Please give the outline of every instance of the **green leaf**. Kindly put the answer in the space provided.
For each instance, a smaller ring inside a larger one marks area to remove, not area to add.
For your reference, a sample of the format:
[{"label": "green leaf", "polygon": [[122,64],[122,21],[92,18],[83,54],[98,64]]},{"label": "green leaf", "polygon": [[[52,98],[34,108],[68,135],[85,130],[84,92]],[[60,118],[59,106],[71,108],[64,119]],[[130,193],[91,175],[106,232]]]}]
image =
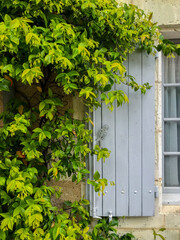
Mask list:
[{"label": "green leaf", "polygon": [[53,115],[50,111],[49,113],[48,111],[47,116],[49,119],[50,120],[54,119],[53,118]]},{"label": "green leaf", "polygon": [[112,87],[112,85],[111,84],[107,84],[104,88],[105,93],[106,91],[110,91]]},{"label": "green leaf", "polygon": [[54,101],[51,99],[46,99],[45,98],[44,103],[54,105]]},{"label": "green leaf", "polygon": [[89,174],[91,172],[87,169],[81,169],[80,172],[84,174]]},{"label": "green leaf", "polygon": [[165,228],[160,228],[159,231],[165,231],[167,229]]},{"label": "green leaf", "polygon": [[11,17],[7,14],[5,14],[4,21],[7,25],[8,24],[11,22]]},{"label": "green leaf", "polygon": [[0,230],[0,240],[6,240],[6,233],[4,231]]},{"label": "green leaf", "polygon": [[100,175],[98,171],[96,171],[93,176],[94,180],[97,181],[100,177]]},{"label": "green leaf", "polygon": [[166,240],[165,237],[160,234],[156,234],[156,236],[159,236],[162,240]]},{"label": "green leaf", "polygon": [[22,78],[31,71],[29,70],[31,69],[25,69],[22,74]]},{"label": "green leaf", "polygon": [[6,158],[5,160],[5,164],[7,167],[11,167],[11,160]]},{"label": "green leaf", "polygon": [[69,87],[73,89],[78,89],[77,85],[73,83],[71,83],[70,82]]},{"label": "green leaf", "polygon": [[3,78],[0,78],[0,91],[10,91],[9,87],[10,85],[10,81],[7,80]]},{"label": "green leaf", "polygon": [[10,25],[11,27],[16,29],[17,28],[20,26],[20,22],[19,19],[15,18],[16,19],[12,20]]},{"label": "green leaf", "polygon": [[4,186],[6,181],[6,178],[4,177],[0,177],[0,186]]},{"label": "green leaf", "polygon": [[39,107],[39,111],[42,111],[46,105],[45,102],[40,102]]},{"label": "green leaf", "polygon": [[16,44],[17,45],[19,45],[19,38],[16,37],[12,35],[10,36],[10,40]]},{"label": "green leaf", "polygon": [[8,183],[7,188],[7,192],[12,191],[14,191],[16,183],[15,180],[12,180]]},{"label": "green leaf", "polygon": [[42,129],[40,128],[36,128],[32,131],[38,133],[42,132]]},{"label": "green leaf", "polygon": [[25,212],[25,210],[20,206],[19,206],[16,208],[15,209],[13,213],[13,217],[17,217],[15,216],[19,215],[23,216]]},{"label": "green leaf", "polygon": [[79,183],[82,179],[82,175],[79,171],[77,174],[77,183]]},{"label": "green leaf", "polygon": [[39,135],[39,142],[41,146],[42,141],[46,138],[46,134],[45,136],[44,132],[41,132]]},{"label": "green leaf", "polygon": [[76,71],[72,71],[67,74],[67,75],[71,77],[74,76],[79,76],[79,73]]},{"label": "green leaf", "polygon": [[72,131],[74,127],[74,125],[72,124],[67,124],[66,127],[68,130],[68,131]]},{"label": "green leaf", "polygon": [[47,137],[50,139],[51,139],[51,133],[47,131],[44,131],[44,133],[46,136]]},{"label": "green leaf", "polygon": [[32,33],[28,33],[26,36],[26,43],[28,44],[30,41],[33,35]]}]

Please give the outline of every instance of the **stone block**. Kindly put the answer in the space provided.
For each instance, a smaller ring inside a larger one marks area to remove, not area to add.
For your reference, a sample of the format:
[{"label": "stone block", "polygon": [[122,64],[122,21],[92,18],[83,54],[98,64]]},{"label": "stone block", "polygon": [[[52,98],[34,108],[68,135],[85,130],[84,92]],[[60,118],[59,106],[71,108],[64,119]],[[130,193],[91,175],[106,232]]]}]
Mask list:
[{"label": "stone block", "polygon": [[59,181],[52,180],[49,182],[48,183],[49,186],[52,186],[58,189],[59,188],[60,188],[62,192],[62,196],[61,194],[60,198],[56,198],[54,195],[52,198],[52,203],[53,205],[59,207],[57,208],[62,208],[64,200],[65,201],[69,201],[73,202],[77,200],[77,201],[81,199],[81,184],[77,184],[69,179],[65,180]]},{"label": "stone block", "polygon": [[119,227],[122,228],[154,228],[159,228],[164,227],[164,216],[162,215],[158,215],[154,217],[135,217],[119,218]]},{"label": "stone block", "polygon": [[121,236],[129,232],[130,233],[132,233],[135,237],[136,240],[154,240],[153,231],[151,230],[128,230],[130,231],[126,230],[118,230],[119,235]]},{"label": "stone block", "polygon": [[[153,230],[140,229],[136,230],[132,229],[134,230],[129,230],[128,232],[127,228],[125,231],[125,229],[121,230],[118,229],[118,234],[121,236],[129,232],[130,233],[131,233],[135,236],[135,240],[154,240]],[[167,240],[178,240],[180,239],[179,230],[166,230],[162,232],[160,232],[163,237]],[[160,237],[157,236],[157,240],[160,240]]]},{"label": "stone block", "polygon": [[179,228],[180,230],[180,215],[178,214],[167,214],[169,215],[165,215],[165,227],[168,228]]},{"label": "stone block", "polygon": [[162,234],[165,238],[167,240],[179,240],[180,239],[180,235],[179,230],[165,230]]}]

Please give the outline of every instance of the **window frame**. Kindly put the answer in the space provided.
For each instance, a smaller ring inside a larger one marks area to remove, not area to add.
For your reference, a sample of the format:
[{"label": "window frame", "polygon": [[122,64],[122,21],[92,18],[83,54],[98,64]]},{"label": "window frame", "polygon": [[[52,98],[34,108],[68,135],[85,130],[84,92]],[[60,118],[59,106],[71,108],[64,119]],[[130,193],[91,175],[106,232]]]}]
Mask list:
[{"label": "window frame", "polygon": [[[165,176],[165,156],[170,156],[174,155],[177,156],[179,155],[180,157],[180,151],[178,152],[166,152],[164,151],[165,137],[165,122],[171,122],[175,121],[180,122],[180,118],[165,118],[164,113],[165,115],[165,105],[164,101],[165,93],[165,87],[180,87],[180,83],[164,83],[165,77],[164,61],[165,57],[162,53],[161,55],[162,63],[161,62],[162,70],[162,196],[163,204],[166,205],[180,205],[180,186],[178,187],[166,187],[164,186]],[[172,41],[176,44],[180,43],[180,39],[170,39],[170,41]]]}]

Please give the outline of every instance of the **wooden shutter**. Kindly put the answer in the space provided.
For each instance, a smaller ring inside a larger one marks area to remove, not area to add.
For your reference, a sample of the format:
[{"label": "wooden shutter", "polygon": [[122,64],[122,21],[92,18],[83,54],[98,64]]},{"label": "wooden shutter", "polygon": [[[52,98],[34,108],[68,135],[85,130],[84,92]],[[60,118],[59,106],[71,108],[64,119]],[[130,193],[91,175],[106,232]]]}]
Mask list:
[{"label": "wooden shutter", "polygon": [[89,194],[91,215],[95,217],[102,216],[109,216],[112,212],[112,216],[152,216],[154,213],[154,174],[155,128],[155,111],[154,107],[155,103],[154,95],[155,73],[155,57],[148,55],[144,52],[137,51],[129,56],[126,66],[128,74],[134,76],[139,85],[148,82],[152,87],[144,96],[139,92],[134,92],[131,88],[124,85],[120,85],[113,86],[117,89],[122,89],[128,95],[129,103],[117,108],[114,102],[114,112],[108,110],[103,102],[102,107],[93,112],[93,119],[95,126],[93,130],[93,145],[98,144],[97,139],[99,131],[105,126],[109,126],[107,134],[101,142],[102,147],[107,147],[111,152],[110,156],[104,164],[102,161],[97,162],[94,155],[89,161],[89,167],[91,172],[90,177],[92,178],[94,172],[99,171],[102,177],[115,182],[115,186],[108,186],[105,190],[105,196],[98,196],[91,187],[87,190]]}]

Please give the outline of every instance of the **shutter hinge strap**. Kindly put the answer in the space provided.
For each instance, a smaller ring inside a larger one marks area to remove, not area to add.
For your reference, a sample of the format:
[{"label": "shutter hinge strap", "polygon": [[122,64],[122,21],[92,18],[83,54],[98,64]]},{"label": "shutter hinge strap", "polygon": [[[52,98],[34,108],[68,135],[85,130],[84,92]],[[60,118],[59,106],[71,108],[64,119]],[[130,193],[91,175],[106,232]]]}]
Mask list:
[{"label": "shutter hinge strap", "polygon": [[154,197],[157,198],[159,197],[159,191],[158,186],[155,186],[154,189]]},{"label": "shutter hinge strap", "polygon": [[99,216],[97,216],[97,208],[95,206],[92,210],[92,217],[97,219],[101,219],[101,217]]},{"label": "shutter hinge strap", "polygon": [[112,211],[109,211],[109,224],[112,220]]}]

